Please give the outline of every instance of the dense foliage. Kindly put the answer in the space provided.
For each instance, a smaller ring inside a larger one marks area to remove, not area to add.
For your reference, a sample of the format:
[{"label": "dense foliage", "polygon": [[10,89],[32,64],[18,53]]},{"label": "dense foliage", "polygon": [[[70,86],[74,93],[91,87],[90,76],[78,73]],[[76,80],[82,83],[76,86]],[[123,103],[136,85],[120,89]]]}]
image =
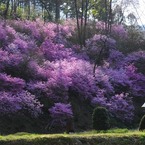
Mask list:
[{"label": "dense foliage", "polygon": [[[83,102],[87,102],[90,106],[94,107],[97,105],[107,108],[110,114],[121,121],[130,123],[134,118],[134,109],[133,98],[143,98],[145,93],[145,76],[141,71],[139,72],[135,64],[139,59],[145,60],[145,51],[136,52],[126,55],[116,49],[119,41],[116,36],[123,40],[123,38],[128,38],[128,32],[121,26],[113,25],[112,38],[98,33],[98,29],[103,29],[103,23],[96,26],[96,34],[86,40],[86,47],[81,48],[77,45],[70,41],[75,33],[75,28],[76,24],[71,21],[71,26],[68,21],[63,24],[45,23],[39,20],[34,21],[1,21],[0,24],[0,98],[0,116],[2,117],[14,114],[20,114],[29,115],[32,117],[37,117],[41,114],[42,116],[48,114],[50,118],[60,125],[60,124],[64,125],[66,119],[75,117],[73,111],[72,100],[76,99],[83,103]],[[94,66],[95,58],[99,58],[101,55],[101,65],[96,65],[94,73]]]}]

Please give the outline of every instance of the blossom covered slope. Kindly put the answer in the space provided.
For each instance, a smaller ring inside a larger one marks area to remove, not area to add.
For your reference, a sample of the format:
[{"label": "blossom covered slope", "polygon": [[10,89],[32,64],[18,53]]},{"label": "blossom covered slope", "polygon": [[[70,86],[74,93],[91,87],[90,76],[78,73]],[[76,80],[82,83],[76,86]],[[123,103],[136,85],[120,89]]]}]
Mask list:
[{"label": "blossom covered slope", "polygon": [[[74,97],[82,101],[87,101],[90,106],[94,107],[97,105],[102,106],[108,109],[111,115],[125,122],[130,122],[133,120],[134,114],[133,98],[138,97],[144,97],[145,91],[145,75],[138,71],[134,64],[139,58],[145,59],[145,52],[139,52],[127,55],[127,56],[120,52],[116,48],[116,40],[100,34],[96,34],[91,38],[86,41],[86,48],[83,50],[79,50],[80,54],[75,51],[79,48],[68,39],[73,36],[75,30],[75,26],[63,25],[51,23],[44,23],[39,20],[35,21],[16,21],[0,22],[0,116],[7,116],[19,113],[33,117],[37,117],[46,113],[54,120],[57,120],[57,123],[64,123],[66,118],[71,118],[75,117],[73,108],[70,97]],[[100,44],[103,41],[107,42],[107,50],[108,54],[100,61],[105,62],[100,66],[96,66],[95,73],[93,72],[95,57],[97,57],[102,48]],[[127,37],[127,33],[121,26],[119,30],[115,24],[113,31],[113,36],[116,35],[121,38]]]}]

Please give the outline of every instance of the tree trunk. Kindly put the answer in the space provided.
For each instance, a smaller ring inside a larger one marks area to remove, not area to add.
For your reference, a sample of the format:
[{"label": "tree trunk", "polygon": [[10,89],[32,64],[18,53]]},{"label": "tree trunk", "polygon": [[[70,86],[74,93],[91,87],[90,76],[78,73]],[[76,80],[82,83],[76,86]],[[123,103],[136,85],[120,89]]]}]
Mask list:
[{"label": "tree trunk", "polygon": [[4,19],[7,19],[9,7],[10,5],[10,0],[7,0],[6,3],[6,8],[4,12]]},{"label": "tree trunk", "polygon": [[60,0],[56,0],[55,3],[55,7],[56,5],[55,10],[55,20],[57,23],[60,19]]}]

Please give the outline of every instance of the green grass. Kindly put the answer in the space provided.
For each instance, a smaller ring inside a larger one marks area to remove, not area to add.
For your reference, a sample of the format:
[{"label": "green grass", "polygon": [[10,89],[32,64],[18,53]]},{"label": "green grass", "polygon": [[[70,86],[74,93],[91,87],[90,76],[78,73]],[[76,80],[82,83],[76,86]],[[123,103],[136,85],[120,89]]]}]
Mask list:
[{"label": "green grass", "polygon": [[92,131],[82,132],[71,134],[34,134],[22,132],[20,133],[12,134],[4,136],[0,136],[0,145],[145,145],[145,132],[140,132],[136,130],[118,129],[111,129],[113,130],[103,131],[99,131],[101,132],[96,131]]}]

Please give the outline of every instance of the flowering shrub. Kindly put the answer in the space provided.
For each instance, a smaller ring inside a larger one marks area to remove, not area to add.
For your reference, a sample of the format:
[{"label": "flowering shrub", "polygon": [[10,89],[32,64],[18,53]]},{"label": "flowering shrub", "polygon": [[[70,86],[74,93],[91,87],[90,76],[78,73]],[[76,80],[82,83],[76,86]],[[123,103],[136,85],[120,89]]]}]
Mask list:
[{"label": "flowering shrub", "polygon": [[108,56],[107,62],[108,62],[110,67],[115,68],[120,68],[124,63],[125,55],[121,52],[117,50],[113,49],[110,49],[109,54],[109,58]]},{"label": "flowering shrub", "polygon": [[0,115],[10,115],[16,113],[22,113],[26,112],[24,113],[29,113],[33,116],[36,117],[41,113],[41,109],[42,105],[40,105],[40,104],[35,98],[35,96],[26,91],[16,92],[17,93],[13,92],[15,93],[11,92],[8,92],[0,91]]},{"label": "flowering shrub", "polygon": [[112,34],[114,38],[119,39],[123,39],[124,40],[128,38],[128,35],[127,30],[122,26],[124,25],[115,25],[115,23],[112,27]]},{"label": "flowering shrub", "polygon": [[145,51],[139,51],[135,52],[128,54],[124,61],[124,64],[133,64],[134,63],[135,64],[138,60],[143,59],[145,59]]},{"label": "flowering shrub", "polygon": [[93,38],[88,39],[86,42],[87,53],[90,58],[94,60],[95,60],[97,56],[98,58],[100,54],[103,58],[105,58],[103,57],[107,58],[109,54],[108,54],[110,49],[114,49],[116,46],[116,41],[113,39],[106,37],[108,36],[102,35],[98,34],[100,35],[94,35]]},{"label": "flowering shrub", "polygon": [[[113,113],[114,116],[114,113],[116,117],[121,119],[121,120],[125,122],[127,121],[131,121],[134,116],[134,112],[133,114],[134,109],[133,105],[130,105],[134,102],[132,102],[132,98],[127,95],[129,94],[125,94],[121,93],[122,94],[117,94],[111,98],[107,105],[108,105],[108,107],[109,111]],[[131,113],[128,113],[129,112]]]},{"label": "flowering shrub", "polygon": [[43,52],[46,59],[52,61],[56,60],[57,59],[63,59],[69,57],[69,54],[70,56],[72,52],[71,51],[68,47],[67,49],[63,46],[65,45],[59,44],[55,44],[50,40],[45,40],[41,46],[42,52]]},{"label": "flowering shrub", "polygon": [[59,103],[55,103],[53,107],[49,109],[50,114],[53,120],[54,118],[56,124],[57,123],[61,123],[61,125],[65,124],[67,122],[64,122],[68,119],[72,118],[73,117],[72,108],[71,110],[71,105],[69,104]]},{"label": "flowering shrub", "polygon": [[15,78],[7,75],[5,74],[0,73],[0,86],[1,86],[0,90],[4,90],[13,91],[22,90],[25,86],[25,81],[19,78]]},{"label": "flowering shrub", "polygon": [[137,73],[137,70],[135,66],[134,65],[130,65],[126,67],[126,74],[128,75],[131,82],[131,85],[130,85],[132,89],[131,90],[132,94],[135,96],[137,96],[144,97],[145,89],[145,85],[144,87],[145,81],[145,76],[143,74],[139,73]]}]

